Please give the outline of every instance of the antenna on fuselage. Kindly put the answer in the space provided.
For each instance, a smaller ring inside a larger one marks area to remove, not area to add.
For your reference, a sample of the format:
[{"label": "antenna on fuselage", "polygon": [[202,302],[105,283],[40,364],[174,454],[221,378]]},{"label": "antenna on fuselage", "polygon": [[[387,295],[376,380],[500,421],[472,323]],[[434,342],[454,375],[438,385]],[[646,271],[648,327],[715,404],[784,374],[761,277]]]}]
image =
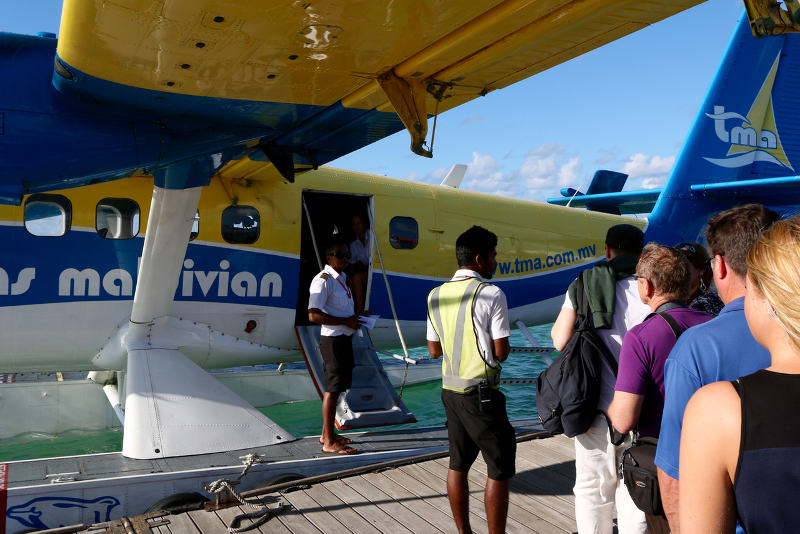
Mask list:
[{"label": "antenna on fuselage", "polygon": [[461,164],[454,164],[442,181],[439,185],[455,188],[459,188],[461,182],[465,174],[467,169],[467,165]]}]

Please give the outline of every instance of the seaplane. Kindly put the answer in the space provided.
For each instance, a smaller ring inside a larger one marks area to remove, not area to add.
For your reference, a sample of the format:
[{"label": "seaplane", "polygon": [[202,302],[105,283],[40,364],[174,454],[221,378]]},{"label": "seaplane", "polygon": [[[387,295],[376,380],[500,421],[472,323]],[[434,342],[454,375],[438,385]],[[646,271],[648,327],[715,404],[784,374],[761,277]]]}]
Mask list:
[{"label": "seaplane", "polygon": [[[293,437],[207,373],[206,369],[289,360],[303,353],[313,371],[314,335],[305,311],[308,281],[319,270],[325,238],[347,232],[354,213],[367,220],[374,240],[367,287],[368,307],[382,317],[360,343],[363,350],[424,342],[426,292],[452,275],[456,235],[475,223],[499,234],[497,283],[508,296],[510,319],[536,325],[554,319],[569,281],[602,256],[606,228],[624,221],[647,228],[647,238],[665,243],[697,239],[709,214],[738,202],[755,200],[789,212],[799,185],[792,166],[797,165],[793,70],[800,57],[796,35],[753,38],[750,19],[743,17],[671,177],[662,190],[624,191],[624,174],[600,170],[586,192],[568,190],[546,204],[499,198],[459,189],[456,169],[442,186],[419,184],[328,168],[324,163],[404,128],[410,135],[412,153],[432,157],[426,142],[430,117],[541,71],[689,7],[698,2],[612,1],[409,3],[399,7],[363,2],[300,3],[66,0],[59,37],[0,34],[0,69],[16,79],[0,93],[0,233],[9,251],[0,262],[0,372],[91,370],[124,422],[123,457],[135,460],[179,459],[285,443]],[[409,415],[390,393],[377,425],[408,420]],[[373,412],[369,393],[343,408],[358,415]],[[625,214],[653,212],[646,221]],[[15,496],[16,512],[27,503]]]}]

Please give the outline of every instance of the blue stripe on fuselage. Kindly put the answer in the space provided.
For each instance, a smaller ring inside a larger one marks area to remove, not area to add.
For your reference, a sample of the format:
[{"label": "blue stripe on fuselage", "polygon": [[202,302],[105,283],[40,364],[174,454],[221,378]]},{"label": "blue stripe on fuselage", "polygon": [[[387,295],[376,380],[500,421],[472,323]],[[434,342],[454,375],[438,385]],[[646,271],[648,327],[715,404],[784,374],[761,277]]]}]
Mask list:
[{"label": "blue stripe on fuselage", "polygon": [[[0,261],[0,306],[15,306],[51,303],[120,300],[133,300],[143,241],[141,237],[128,240],[105,240],[95,233],[74,230],[61,237],[34,237],[21,226],[0,226],[0,241],[5,244],[7,252]],[[300,263],[296,257],[200,243],[190,243],[175,295],[176,301],[227,303],[295,309],[297,305]],[[509,308],[517,308],[564,294],[567,286],[586,265],[549,273],[509,279],[492,280],[506,293]],[[442,281],[432,279],[389,274],[389,281],[400,320],[425,321],[427,293]],[[381,273],[373,273],[371,309],[387,319],[392,316],[385,285]]]}]

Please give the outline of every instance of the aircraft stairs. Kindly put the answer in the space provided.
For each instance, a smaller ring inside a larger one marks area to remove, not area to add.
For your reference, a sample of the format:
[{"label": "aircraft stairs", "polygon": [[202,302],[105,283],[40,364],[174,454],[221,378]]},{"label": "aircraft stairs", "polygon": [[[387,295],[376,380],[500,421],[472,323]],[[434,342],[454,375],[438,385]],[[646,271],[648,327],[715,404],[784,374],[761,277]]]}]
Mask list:
[{"label": "aircraft stairs", "polygon": [[[337,427],[341,430],[411,423],[416,422],[415,416],[408,409],[392,386],[375,351],[371,346],[368,333],[363,328],[364,338],[356,334],[352,336],[354,363],[352,386],[338,399],[335,419]],[[309,326],[296,326],[296,332],[309,373],[321,398],[324,391],[324,378],[322,356],[319,349],[319,338],[320,328],[317,324]]]}]

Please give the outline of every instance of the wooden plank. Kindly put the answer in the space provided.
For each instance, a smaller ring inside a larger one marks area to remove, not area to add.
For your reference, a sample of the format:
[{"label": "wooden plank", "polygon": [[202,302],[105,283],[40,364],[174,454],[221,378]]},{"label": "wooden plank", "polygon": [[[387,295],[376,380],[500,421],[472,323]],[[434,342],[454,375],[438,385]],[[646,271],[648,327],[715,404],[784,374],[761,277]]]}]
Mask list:
[{"label": "wooden plank", "polygon": [[539,463],[533,463],[522,457],[518,457],[516,462],[517,466],[517,475],[515,478],[526,481],[534,488],[538,489],[542,495],[550,495],[564,499],[567,502],[573,502],[573,497],[572,489],[575,481],[574,475],[571,477],[567,477],[556,471],[550,466]]},{"label": "wooden plank", "polygon": [[544,448],[550,451],[554,454],[558,454],[564,459],[574,459],[575,450],[574,439],[561,435],[541,439],[531,440],[525,444],[527,447]]},{"label": "wooden plank", "polygon": [[532,478],[544,477],[553,487],[555,494],[571,496],[575,480],[575,467],[574,460],[568,460],[560,462],[546,458],[539,454],[521,454],[517,456],[517,472],[527,477]]},{"label": "wooden plank", "polygon": [[[235,506],[217,511],[217,515],[226,526],[226,529],[222,532],[227,532],[227,527],[231,527],[234,518],[242,514],[255,512],[252,508],[241,506]],[[259,532],[282,533],[292,532],[286,527],[275,517],[271,517],[268,521],[251,532]],[[254,520],[244,519],[240,523],[239,528],[246,527],[252,524]]]},{"label": "wooden plank", "polygon": [[[570,532],[575,531],[574,508],[573,504],[549,495],[540,494],[538,488],[532,488],[519,477],[514,477],[510,483],[510,501],[530,510],[534,510],[536,514],[560,529]],[[485,465],[479,465],[477,461],[471,471],[471,475],[475,472],[477,476],[485,477]]]},{"label": "wooden plank", "polygon": [[532,446],[521,448],[517,454],[517,458],[522,458],[548,466],[552,466],[554,470],[569,478],[574,478],[574,455],[567,457],[556,451],[540,445],[532,445]]},{"label": "wooden plank", "polygon": [[[533,513],[552,526],[541,529],[545,532],[553,531],[554,529],[572,532],[574,528],[564,528],[565,517],[565,513],[554,509],[549,501],[537,495],[520,494],[515,484],[516,477],[510,482],[510,506],[518,506]],[[478,483],[484,481],[486,474],[474,467],[468,474],[471,483],[474,482]],[[568,511],[567,516],[567,520],[574,515],[571,503],[564,512]],[[441,465],[441,461],[436,462]]]},{"label": "wooden plank", "polygon": [[[344,502],[354,507],[357,512],[382,532],[430,532],[430,526],[407,509],[374,486],[363,480],[356,480],[361,477],[353,477],[348,479],[351,485],[347,484],[341,480],[332,481],[325,483],[325,487]],[[358,492],[356,488],[361,488]]]},{"label": "wooden plank", "polygon": [[[243,513],[241,508],[238,506],[234,506],[222,509],[215,511],[220,520],[224,523],[225,527],[225,531],[227,531],[227,528],[231,526],[234,518]],[[245,519],[240,523],[240,527],[252,525],[252,521]]]},{"label": "wooden plank", "polygon": [[[443,512],[431,504],[419,499],[412,493],[390,479],[383,472],[365,474],[355,480],[347,480],[348,485],[352,485],[357,482],[364,482],[378,489],[404,507],[404,516],[412,516],[420,518],[427,524],[427,528],[421,532],[427,532],[435,530],[442,532],[452,532],[454,524],[452,516]],[[406,525],[416,532],[420,531],[410,524]],[[362,489],[354,488],[363,493]]]},{"label": "wooden plank", "polygon": [[[419,481],[408,474],[401,468],[387,471],[383,473],[386,477],[405,488],[423,501],[437,508],[450,519],[451,523],[449,529],[452,529],[454,524],[448,498],[447,499],[446,490],[438,492],[427,487],[420,485]],[[470,524],[473,530],[477,532],[483,532],[487,531],[488,527],[486,520],[475,514],[474,510],[470,510]],[[483,488],[480,488],[479,493],[483,493]]]},{"label": "wooden plank", "polygon": [[518,448],[518,456],[534,458],[540,458],[545,459],[551,463],[567,463],[574,462],[574,448],[571,448],[569,454],[544,442],[545,440],[532,440],[531,442],[523,444],[524,446]]},{"label": "wooden plank", "polygon": [[204,510],[199,510],[195,511],[191,511],[187,514],[201,532],[205,534],[225,532],[227,531],[227,527],[217,515],[215,512],[208,512]]},{"label": "wooden plank", "polygon": [[[430,488],[434,484],[442,488],[446,494],[447,469],[435,472],[427,466],[431,466],[438,465],[431,461],[411,465],[405,466],[401,469]],[[482,521],[486,521],[488,527],[488,519],[485,510],[483,496],[485,489],[485,477],[477,477],[474,479],[470,480],[470,514],[479,517]],[[532,530],[524,524],[517,521],[513,518],[509,517],[507,520],[506,530],[510,532],[528,533]],[[480,487],[480,491],[473,491],[476,487]],[[437,487],[432,487],[433,492],[437,491]]]},{"label": "wooden plank", "polygon": [[[540,471],[534,472],[524,470],[525,464],[523,459],[520,464],[523,468],[522,473],[514,477],[511,481],[512,492],[515,487],[518,492],[536,496],[545,500],[561,512],[572,515],[574,512],[574,497],[571,490],[572,484],[565,488],[558,486],[553,487],[548,481],[542,482],[539,477]],[[485,464],[476,462],[474,468],[479,471],[482,475],[486,475]],[[564,491],[569,493],[562,493]]]},{"label": "wooden plank", "polygon": [[558,447],[566,454],[574,458],[574,438],[569,438],[564,435],[559,435],[557,436],[553,436],[549,438],[545,438],[539,441],[553,443],[554,448]]},{"label": "wooden plank", "polygon": [[[278,516],[285,512],[291,510],[290,505],[282,498],[280,494],[273,494],[252,498],[247,500],[253,501],[257,501],[271,509],[274,515],[265,523],[257,528],[262,534],[282,533],[292,533],[289,529],[279,521]],[[245,509],[241,505],[240,509]]]},{"label": "wooden plank", "polygon": [[306,490],[306,493],[319,505],[338,520],[341,524],[346,526],[351,532],[358,534],[380,532],[377,528],[366,520],[355,511],[351,505],[349,506],[331,492],[322,484],[317,484]]},{"label": "wooden plank", "polygon": [[187,514],[181,514],[177,515],[170,515],[168,518],[170,522],[168,526],[171,534],[202,534],[201,530],[194,523]]},{"label": "wooden plank", "polygon": [[[299,534],[314,533],[320,532],[320,530],[292,505],[284,507],[284,511],[279,514],[276,519],[291,532]],[[286,494],[281,494],[285,499],[287,495],[296,492],[291,492]],[[265,528],[265,532],[269,532],[269,528]],[[285,500],[289,503],[288,499]]]},{"label": "wooden plank", "polygon": [[[508,517],[510,526],[508,530],[516,529],[521,531],[546,532],[552,532],[556,529],[562,531],[557,527],[536,514],[536,510],[523,507],[517,504],[515,500],[510,497]],[[430,461],[419,464],[424,468],[429,470],[439,476],[446,476],[449,467],[439,462]],[[471,495],[471,506],[476,506],[479,508],[485,508],[483,499],[479,498],[475,495]],[[477,473],[473,474],[470,470],[469,479],[471,484],[478,479],[483,477]],[[513,525],[521,525],[521,529]]]},{"label": "wooden plank", "polygon": [[309,496],[306,490],[299,490],[284,494],[284,498],[289,502],[310,522],[316,526],[321,532],[335,534],[350,534],[350,530],[339,522],[336,518],[315,502],[313,498]]}]

